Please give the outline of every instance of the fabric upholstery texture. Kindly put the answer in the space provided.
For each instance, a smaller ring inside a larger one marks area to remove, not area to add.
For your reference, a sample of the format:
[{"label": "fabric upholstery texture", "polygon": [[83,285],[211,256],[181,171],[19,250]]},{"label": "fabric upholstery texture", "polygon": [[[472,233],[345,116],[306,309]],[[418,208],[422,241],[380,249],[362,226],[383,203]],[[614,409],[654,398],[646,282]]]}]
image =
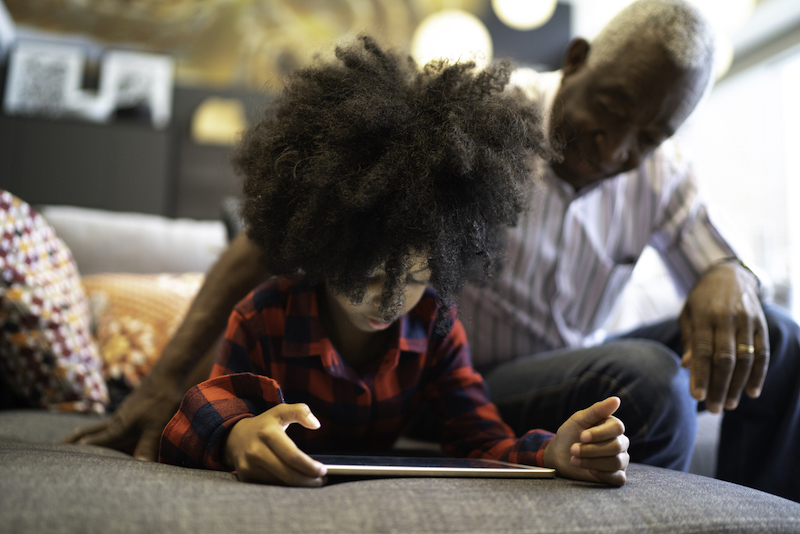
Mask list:
[{"label": "fabric upholstery texture", "polygon": [[108,401],[108,392],[101,373],[101,360],[90,334],[90,319],[87,298],[81,286],[78,271],[69,250],[43,218],[27,204],[10,193],[0,190],[0,270],[2,277],[0,284],[0,371],[6,384],[32,406],[63,411],[103,412]]},{"label": "fabric upholstery texture", "polygon": [[134,388],[146,376],[183,319],[204,278],[203,273],[161,274],[106,273],[83,277],[82,282],[89,299],[93,324],[93,332],[104,363],[103,372],[106,380],[121,380],[129,388]]},{"label": "fabric upholstery texture", "polygon": [[699,476],[635,464],[630,466],[628,483],[620,489],[562,479],[530,480],[415,478],[357,480],[334,483],[319,489],[292,488],[241,483],[232,474],[137,461],[122,453],[89,446],[52,444],[73,428],[94,421],[96,417],[31,411],[0,411],[0,524],[12,533],[124,533],[131,532],[204,534],[213,532],[348,533],[402,532],[407,533],[631,533],[638,532],[661,533],[787,533],[800,531],[800,504],[751,489]]}]

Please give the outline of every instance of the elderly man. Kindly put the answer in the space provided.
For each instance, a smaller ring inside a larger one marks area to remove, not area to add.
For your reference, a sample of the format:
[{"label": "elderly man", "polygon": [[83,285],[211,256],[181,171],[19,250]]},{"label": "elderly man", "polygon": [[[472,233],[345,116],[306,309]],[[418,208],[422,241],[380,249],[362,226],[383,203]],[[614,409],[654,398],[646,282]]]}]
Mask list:
[{"label": "elderly man", "polygon": [[[564,158],[551,164],[535,204],[509,235],[504,271],[487,287],[466,289],[458,306],[468,332],[475,364],[485,371],[493,399],[514,429],[541,428],[552,430],[577,408],[613,394],[621,397],[620,418],[627,423],[632,461],[686,470],[695,436],[697,400],[714,413],[725,408],[718,477],[800,500],[800,484],[790,476],[800,470],[793,448],[800,429],[800,334],[797,325],[779,311],[760,304],[759,282],[713,225],[698,195],[692,168],[669,139],[695,108],[712,81],[713,46],[709,26],[693,7],[681,0],[638,0],[616,16],[591,44],[579,38],[568,47],[562,71],[542,74],[519,70],[514,80],[549,117],[548,134]],[[259,263],[257,247],[240,235],[211,271],[188,316],[147,381],[127,399],[108,423],[77,433],[72,439],[109,446],[136,446],[135,455],[154,459],[160,432],[180,401],[186,376],[218,336],[233,304],[267,275]],[[649,327],[603,344],[594,333],[609,314],[643,249],[648,243],[658,250],[679,288],[688,295],[680,319]]]},{"label": "elderly man", "polygon": [[[550,115],[549,134],[564,156],[543,179],[548,193],[533,200],[537,203],[510,236],[505,272],[486,288],[468,288],[458,306],[467,326],[474,362],[486,372],[493,399],[508,422],[518,429],[532,423],[550,427],[572,403],[612,390],[622,395],[633,461],[680,469],[688,468],[696,426],[694,397],[713,413],[725,409],[719,453],[718,477],[800,500],[800,484],[787,474],[800,468],[792,449],[800,431],[800,355],[797,325],[777,309],[760,306],[758,279],[745,267],[711,221],[698,195],[692,168],[669,138],[691,113],[712,81],[713,46],[710,28],[696,10],[682,1],[640,0],[619,13],[590,44],[580,38],[569,46],[561,72],[543,74],[517,71],[516,80]],[[599,345],[593,334],[604,323],[642,251],[649,243],[660,253],[679,289],[688,296],[681,317]],[[533,410],[550,412],[553,420],[533,416]],[[679,368],[679,354],[691,376]]]}]

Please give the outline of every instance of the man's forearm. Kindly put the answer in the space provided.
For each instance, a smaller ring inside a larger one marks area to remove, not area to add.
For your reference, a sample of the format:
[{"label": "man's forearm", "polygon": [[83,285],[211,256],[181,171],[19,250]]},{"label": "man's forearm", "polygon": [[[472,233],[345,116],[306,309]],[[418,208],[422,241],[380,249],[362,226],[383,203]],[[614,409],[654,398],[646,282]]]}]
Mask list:
[{"label": "man's forearm", "polygon": [[261,253],[258,246],[241,233],[232,242],[209,271],[204,282],[177,331],[164,350],[153,371],[165,374],[178,380],[183,380],[224,331],[230,313],[234,305],[258,284],[268,278],[269,274],[260,259]]}]

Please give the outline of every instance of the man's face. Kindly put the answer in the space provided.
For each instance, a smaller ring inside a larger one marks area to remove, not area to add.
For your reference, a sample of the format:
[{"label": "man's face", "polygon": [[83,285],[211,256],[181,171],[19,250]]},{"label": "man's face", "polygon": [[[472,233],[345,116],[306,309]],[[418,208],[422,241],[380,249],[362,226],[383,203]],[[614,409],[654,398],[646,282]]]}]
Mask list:
[{"label": "man's face", "polygon": [[653,40],[644,39],[626,49],[624,57],[601,66],[586,64],[585,59],[590,52],[585,41],[577,41],[572,44],[565,60],[564,76],[554,104],[551,122],[551,138],[563,153],[563,161],[551,165],[557,176],[578,189],[637,167],[642,160],[678,129],[700,100],[709,75],[705,69],[686,70],[676,67]]}]

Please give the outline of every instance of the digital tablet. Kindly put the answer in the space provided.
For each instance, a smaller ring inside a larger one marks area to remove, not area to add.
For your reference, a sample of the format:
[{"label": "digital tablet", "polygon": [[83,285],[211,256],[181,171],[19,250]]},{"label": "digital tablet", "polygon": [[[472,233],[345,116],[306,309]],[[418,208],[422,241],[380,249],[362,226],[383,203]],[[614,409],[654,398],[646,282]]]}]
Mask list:
[{"label": "digital tablet", "polygon": [[552,478],[556,475],[553,469],[517,464],[485,459],[443,458],[375,456],[334,455],[312,455],[312,457],[326,466],[328,475],[391,477],[469,477],[502,478]]}]

